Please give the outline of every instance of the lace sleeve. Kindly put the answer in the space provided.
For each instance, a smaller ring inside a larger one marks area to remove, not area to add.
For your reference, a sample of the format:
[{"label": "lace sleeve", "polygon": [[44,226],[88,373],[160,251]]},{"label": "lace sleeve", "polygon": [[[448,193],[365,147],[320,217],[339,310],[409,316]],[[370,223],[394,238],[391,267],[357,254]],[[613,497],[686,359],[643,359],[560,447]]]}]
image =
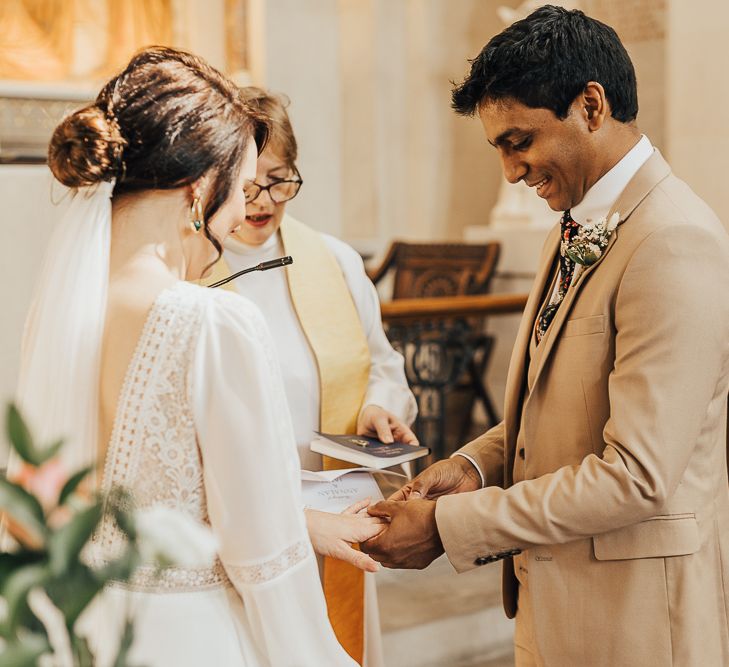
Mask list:
[{"label": "lace sleeve", "polygon": [[287,548],[277,556],[261,563],[245,565],[224,564],[227,573],[233,583],[237,586],[253,586],[268,583],[280,577],[309,557],[313,555],[310,543],[302,540]]},{"label": "lace sleeve", "polygon": [[[251,302],[236,294],[212,292],[210,306],[203,321],[192,379],[195,421],[203,463],[204,484],[212,527],[220,542],[219,556],[244,605],[260,651],[268,665],[355,665],[334,638],[328,619],[316,563],[306,529],[301,499],[299,464],[288,408],[273,345],[261,313]],[[280,626],[282,619],[287,619],[286,642],[270,629]]]}]

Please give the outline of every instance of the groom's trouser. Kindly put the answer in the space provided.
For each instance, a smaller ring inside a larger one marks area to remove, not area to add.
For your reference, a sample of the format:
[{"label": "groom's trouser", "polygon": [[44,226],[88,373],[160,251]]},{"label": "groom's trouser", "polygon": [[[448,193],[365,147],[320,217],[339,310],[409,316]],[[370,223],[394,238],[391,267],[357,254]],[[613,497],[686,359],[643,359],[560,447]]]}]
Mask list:
[{"label": "groom's trouser", "polygon": [[535,639],[532,600],[529,588],[529,576],[527,562],[527,552],[514,556],[514,569],[519,582],[518,605],[515,623],[514,643],[515,651],[515,667],[544,667],[544,663],[539,653]]}]

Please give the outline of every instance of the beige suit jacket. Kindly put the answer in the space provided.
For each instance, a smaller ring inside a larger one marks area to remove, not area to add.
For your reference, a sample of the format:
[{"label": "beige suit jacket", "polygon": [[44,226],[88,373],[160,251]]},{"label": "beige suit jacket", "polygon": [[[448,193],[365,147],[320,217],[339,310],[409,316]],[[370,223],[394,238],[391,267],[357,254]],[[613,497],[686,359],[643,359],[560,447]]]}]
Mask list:
[{"label": "beige suit jacket", "polygon": [[[570,288],[543,342],[529,399],[524,401],[529,342],[537,312],[558,252],[558,226],[548,237],[512,354],[505,398],[504,421],[460,450],[475,459],[486,478],[486,489],[438,499],[435,518],[448,558],[459,573],[500,558],[504,560],[504,605],[510,618],[515,615],[518,588],[509,551],[526,550],[538,649],[549,667],[729,666],[729,496],[726,459],[727,393],[729,389],[729,237],[711,210],[681,181],[677,179],[657,150],[635,175],[612,208],[622,217],[601,259],[581,273]],[[523,410],[526,480],[513,485],[512,476]]]}]

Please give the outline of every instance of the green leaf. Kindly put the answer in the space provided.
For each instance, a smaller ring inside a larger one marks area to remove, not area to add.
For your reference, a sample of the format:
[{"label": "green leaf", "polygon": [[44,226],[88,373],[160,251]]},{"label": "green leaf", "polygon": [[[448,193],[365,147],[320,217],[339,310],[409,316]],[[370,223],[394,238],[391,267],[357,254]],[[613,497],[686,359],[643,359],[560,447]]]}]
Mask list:
[{"label": "green leaf", "polygon": [[9,481],[5,477],[0,477],[0,510],[4,510],[7,514],[38,538],[43,543],[48,532],[45,522],[43,509],[35,497],[20,486]]},{"label": "green leaf", "polygon": [[106,582],[111,580],[120,581],[128,581],[134,572],[141,564],[141,559],[139,555],[138,550],[130,544],[123,554],[123,555],[109,563],[95,573],[98,578]]},{"label": "green leaf", "polygon": [[127,617],[125,624],[124,630],[115,662],[113,663],[113,667],[128,667],[128,655],[133,642],[133,623],[131,619]]},{"label": "green leaf", "polygon": [[50,445],[42,449],[36,451],[36,455],[37,459],[41,462],[41,465],[46,462],[53,458],[57,455],[64,444],[64,439],[58,439]]},{"label": "green leaf", "polygon": [[38,467],[58,454],[64,440],[58,440],[46,448],[40,448],[36,446],[29,429],[25,421],[17,407],[11,403],[8,407],[6,417],[7,430],[8,438],[16,451],[23,460],[32,465]]},{"label": "green leaf", "polygon": [[36,667],[39,658],[45,653],[50,652],[51,648],[47,638],[39,634],[25,634],[21,639],[12,641],[7,644],[0,655],[0,667]]},{"label": "green leaf", "polygon": [[84,637],[70,633],[75,660],[76,667],[94,667],[95,662],[94,657],[89,645],[88,640]]},{"label": "green leaf", "polygon": [[41,561],[44,557],[44,553],[24,550],[18,552],[8,553],[0,553],[0,595],[2,595],[7,582],[14,572],[27,565],[35,564]]},{"label": "green leaf", "polygon": [[137,532],[133,512],[134,503],[131,494],[123,488],[117,486],[112,489],[108,496],[108,508],[119,528],[131,542],[136,541]]},{"label": "green leaf", "polygon": [[55,578],[47,584],[46,589],[49,596],[64,615],[69,630],[86,607],[110,580],[127,581],[138,566],[140,561],[138,554],[135,549],[130,547],[117,559],[109,563],[101,569],[95,570],[81,564],[76,564],[66,575]]},{"label": "green leaf", "polygon": [[66,482],[59,495],[58,505],[63,505],[68,498],[73,494],[79,485],[93,469],[93,466],[89,466],[80,470],[76,473]]},{"label": "green leaf", "polygon": [[50,577],[50,573],[46,563],[40,563],[22,567],[9,576],[4,587],[3,593],[7,606],[7,614],[2,633],[6,636],[16,635],[18,627],[34,628],[39,627],[39,623],[28,605],[28,594],[31,589],[37,586],[42,587]]},{"label": "green leaf", "polygon": [[62,575],[70,568],[72,564],[78,562],[80,552],[91,536],[99,523],[102,515],[102,501],[98,502],[75,515],[72,519],[51,535],[49,542],[50,564],[51,570],[56,577]]},{"label": "green leaf", "polygon": [[15,450],[23,460],[33,465],[40,465],[35,456],[35,447],[29,430],[23,418],[15,404],[12,403],[8,405],[6,416],[6,425],[8,438]]},{"label": "green leaf", "polygon": [[106,580],[100,578],[87,566],[77,564],[69,571],[47,583],[46,592],[56,606],[63,613],[70,635],[77,619],[92,600],[104,587]]}]

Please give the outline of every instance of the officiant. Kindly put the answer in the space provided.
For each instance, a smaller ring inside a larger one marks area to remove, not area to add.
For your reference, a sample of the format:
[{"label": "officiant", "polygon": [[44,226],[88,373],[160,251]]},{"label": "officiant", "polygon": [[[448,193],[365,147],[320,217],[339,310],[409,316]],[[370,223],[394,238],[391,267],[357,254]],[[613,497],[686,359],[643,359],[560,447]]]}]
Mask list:
[{"label": "officiant", "polygon": [[[213,281],[258,263],[286,255],[293,255],[294,263],[283,271],[255,272],[228,284],[259,306],[272,333],[280,359],[287,399],[292,416],[302,468],[311,470],[353,466],[310,452],[309,445],[315,431],[371,435],[389,443],[395,440],[418,444],[409,426],[416,416],[416,403],[406,381],[403,358],[390,345],[383,330],[377,293],[366,275],[359,254],[344,242],[310,228],[286,213],[286,204],[299,193],[303,180],[296,166],[297,144],[283,98],[252,86],[242,90],[245,100],[271,118],[272,128],[268,144],[258,159],[256,180],[246,186],[246,222],[226,241],[223,257],[214,268]],[[332,625],[340,642],[353,658],[367,667],[383,665],[375,583],[372,577],[341,561],[326,558],[323,567],[323,583]]]}]

